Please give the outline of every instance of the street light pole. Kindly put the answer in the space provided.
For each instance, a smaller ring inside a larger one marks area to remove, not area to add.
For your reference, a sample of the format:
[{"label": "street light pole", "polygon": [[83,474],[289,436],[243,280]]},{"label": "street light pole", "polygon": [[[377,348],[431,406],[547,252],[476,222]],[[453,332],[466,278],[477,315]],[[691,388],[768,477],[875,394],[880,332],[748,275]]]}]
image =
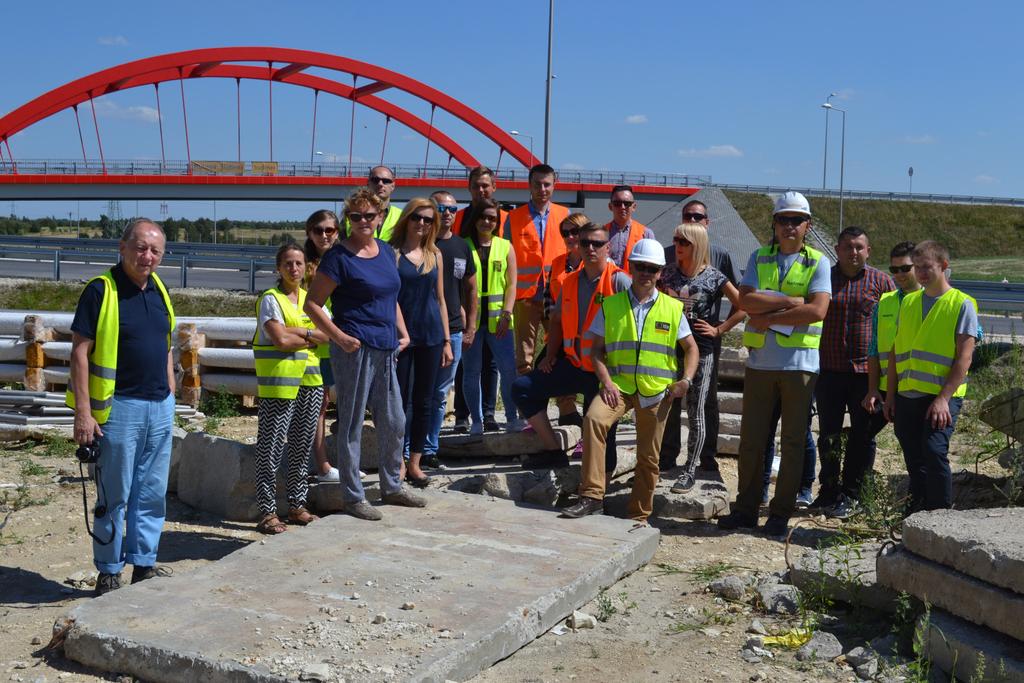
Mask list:
[{"label": "street light pole", "polygon": [[842,113],[841,155],[841,159],[839,195],[839,231],[842,232],[844,225],[844,180],[845,158],[845,124],[846,110],[835,107],[828,102],[820,106],[826,109],[826,115],[830,109]]},{"label": "street light pole", "polygon": [[[826,190],[827,166],[828,136],[829,120],[829,113],[828,108],[825,108],[825,129],[823,163],[823,180],[822,189]],[[838,94],[833,92],[826,98],[826,104],[829,104],[832,97],[836,96]]]},{"label": "street light pole", "polygon": [[549,0],[549,15],[548,38],[546,92],[545,103],[545,110],[543,162],[548,164],[549,158],[549,140],[550,116],[552,69],[553,18],[554,6],[554,0]]},{"label": "street light pole", "polygon": [[533,136],[528,134],[523,133],[517,130],[510,130],[509,133],[514,136],[521,137],[525,137],[529,138],[529,149],[531,157],[533,157]]}]

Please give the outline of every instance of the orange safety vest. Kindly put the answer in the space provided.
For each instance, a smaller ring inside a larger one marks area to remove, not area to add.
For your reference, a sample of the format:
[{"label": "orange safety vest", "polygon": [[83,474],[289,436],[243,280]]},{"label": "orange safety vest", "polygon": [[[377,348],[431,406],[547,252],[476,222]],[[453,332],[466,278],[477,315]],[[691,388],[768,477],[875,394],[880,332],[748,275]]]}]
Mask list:
[{"label": "orange safety vest", "polygon": [[[569,275],[566,271],[569,253],[567,252],[558,256],[553,260],[550,273],[550,290],[552,302],[557,302],[559,294],[561,291],[565,278]],[[582,268],[582,261],[577,265],[577,269]]]},{"label": "orange safety vest", "polygon": [[[629,256],[636,243],[644,237],[647,226],[635,220],[631,222],[625,250],[623,256],[623,263],[619,266],[629,274]],[[612,222],[608,222],[604,227],[611,237]]]},{"label": "orange safety vest", "polygon": [[582,326],[579,325],[578,312],[579,279],[585,272],[583,267],[565,276],[562,285],[561,323],[563,339],[563,351],[567,359],[575,366],[589,372],[595,372],[591,356],[593,338],[584,334],[590,327],[605,298],[615,294],[613,281],[615,273],[623,270],[608,261],[593,294]]},{"label": "orange safety vest", "polygon": [[[454,235],[461,236],[461,226],[468,207],[459,210],[456,214],[452,229]],[[496,235],[501,236],[500,232],[504,225],[508,215],[508,212],[499,208],[499,223],[498,227],[495,231]]]},{"label": "orange safety vest", "polygon": [[545,280],[550,277],[552,263],[555,257],[566,252],[565,244],[559,233],[559,227],[570,213],[566,206],[550,203],[543,248],[531,215],[529,204],[524,204],[509,212],[508,221],[510,228],[508,236],[515,250],[517,270],[516,300],[534,298],[542,273]]}]

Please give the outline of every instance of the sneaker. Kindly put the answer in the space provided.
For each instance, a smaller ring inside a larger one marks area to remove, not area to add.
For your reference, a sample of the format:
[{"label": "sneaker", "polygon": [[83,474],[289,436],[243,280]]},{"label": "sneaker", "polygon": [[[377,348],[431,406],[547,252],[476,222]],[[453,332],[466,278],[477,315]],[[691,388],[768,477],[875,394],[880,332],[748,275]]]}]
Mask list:
[{"label": "sneaker", "polygon": [[468,432],[470,427],[469,420],[468,418],[456,418],[453,429],[453,432],[457,434],[463,434]]},{"label": "sneaker", "polygon": [[371,521],[380,521],[383,517],[382,513],[369,503],[367,500],[363,499],[355,503],[351,503],[343,505],[343,511],[352,516],[361,519]]},{"label": "sneaker", "polygon": [[557,422],[558,426],[577,426],[582,427],[582,417],[579,413],[574,411],[574,412],[564,415],[560,415]]},{"label": "sneaker", "polygon": [[694,477],[688,473],[683,473],[669,490],[673,493],[686,493],[693,489],[695,485]]},{"label": "sneaker", "polygon": [[116,574],[100,573],[97,578],[94,591],[96,596],[101,596],[112,591],[122,588],[121,576],[120,573]]},{"label": "sneaker", "polygon": [[858,501],[847,496],[842,496],[838,502],[832,507],[825,510],[825,515],[829,518],[843,520],[847,519],[860,510]]},{"label": "sneaker", "polygon": [[774,538],[785,538],[788,532],[788,519],[777,515],[770,515],[762,527],[763,532],[767,537]]},{"label": "sneaker", "polygon": [[499,431],[500,429],[500,425],[496,420],[493,415],[484,416],[483,430],[488,432]]},{"label": "sneaker", "polygon": [[603,501],[583,496],[580,496],[575,504],[565,508],[560,512],[559,516],[563,518],[573,518],[573,519],[595,514],[603,514]]},{"label": "sneaker", "polygon": [[338,469],[332,466],[331,466],[326,474],[318,474],[316,478],[319,483],[336,483],[340,481],[340,477]]},{"label": "sneaker", "polygon": [[420,463],[421,468],[436,469],[444,469],[444,466],[436,454],[426,454],[422,456]]},{"label": "sneaker", "polygon": [[518,433],[524,431],[529,424],[526,420],[519,418],[506,424],[505,429],[506,433]]},{"label": "sneaker", "polygon": [[422,508],[427,506],[427,499],[415,494],[403,487],[396,492],[382,495],[381,499],[384,504],[394,505],[407,507]]},{"label": "sneaker", "polygon": [[576,445],[571,455],[570,454],[570,459],[575,460],[581,460],[583,456],[584,449],[583,442],[581,441],[576,444]]},{"label": "sneaker", "polygon": [[569,459],[563,451],[557,450],[544,451],[528,456],[521,466],[525,470],[551,469],[569,466]]},{"label": "sneaker", "polygon": [[752,529],[758,527],[758,520],[756,516],[734,511],[726,515],[717,519],[717,525],[719,529],[726,530],[732,530],[742,528],[748,528]]},{"label": "sneaker", "polygon": [[815,510],[825,510],[834,507],[839,501],[839,497],[835,494],[819,492],[819,495],[809,504],[808,509]]},{"label": "sneaker", "polygon": [[170,567],[162,566],[134,566],[131,581],[132,585],[152,578],[161,577],[167,577],[172,575],[173,571]]},{"label": "sneaker", "polygon": [[807,509],[811,506],[813,497],[810,487],[800,490],[796,499],[795,504],[795,509]]},{"label": "sneaker", "polygon": [[469,436],[482,436],[485,430],[485,426],[479,423],[473,423],[469,429]]}]

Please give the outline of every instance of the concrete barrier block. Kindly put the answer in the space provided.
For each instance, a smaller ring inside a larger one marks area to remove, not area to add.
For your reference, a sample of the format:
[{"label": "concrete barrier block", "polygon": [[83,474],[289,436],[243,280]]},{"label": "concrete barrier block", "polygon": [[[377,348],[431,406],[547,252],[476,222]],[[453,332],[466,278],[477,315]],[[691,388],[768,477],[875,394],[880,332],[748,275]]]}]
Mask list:
[{"label": "concrete barrier block", "polygon": [[177,494],[179,499],[193,507],[219,515],[226,519],[236,521],[254,521],[258,516],[255,495],[255,446],[200,432],[195,432],[187,435],[182,444],[177,479]]},{"label": "concrete barrier block", "polygon": [[188,433],[182,428],[175,426],[173,429],[167,491],[174,494],[177,490],[177,483],[183,445]]},{"label": "concrete barrier block", "polygon": [[657,517],[696,520],[709,520],[721,515],[728,514],[730,507],[729,503],[730,497],[727,487],[719,482],[709,481],[698,481],[691,491],[679,494],[673,493],[666,489],[656,492],[654,502],[654,512]]},{"label": "concrete barrier block", "polygon": [[742,400],[743,396],[742,392],[732,392],[718,391],[719,412],[738,415],[742,415]]},{"label": "concrete barrier block", "polygon": [[881,543],[864,543],[854,546],[835,546],[827,548],[809,550],[799,557],[790,570],[791,582],[805,592],[824,592],[833,599],[855,606],[863,606],[890,613],[895,612],[897,593],[878,583],[876,571],[876,559]]},{"label": "concrete barrier block", "polygon": [[[482,436],[456,435],[444,435],[439,440],[439,456],[446,458],[466,458],[511,457],[536,453],[545,450],[538,436],[532,432],[523,432],[513,433],[500,432],[496,433],[488,433]],[[556,427],[554,432],[560,448],[567,450],[575,446],[581,438],[581,429],[575,426]]]},{"label": "concrete barrier block", "polygon": [[[920,621],[920,626],[927,629],[925,641],[926,655],[936,667],[962,681],[974,680],[995,681],[1002,683],[1024,683],[1024,643],[972,624],[940,610],[932,610],[928,622]],[[982,676],[978,678],[979,664],[982,657],[984,662]]]}]

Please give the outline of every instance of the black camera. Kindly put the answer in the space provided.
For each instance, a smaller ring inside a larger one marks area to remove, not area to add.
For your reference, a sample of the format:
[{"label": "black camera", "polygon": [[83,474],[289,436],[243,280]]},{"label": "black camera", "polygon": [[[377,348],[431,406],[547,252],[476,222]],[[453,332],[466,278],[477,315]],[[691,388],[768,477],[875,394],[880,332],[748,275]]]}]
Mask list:
[{"label": "black camera", "polygon": [[98,461],[101,453],[99,444],[95,442],[91,444],[81,445],[76,449],[76,458],[83,464],[92,464]]}]

